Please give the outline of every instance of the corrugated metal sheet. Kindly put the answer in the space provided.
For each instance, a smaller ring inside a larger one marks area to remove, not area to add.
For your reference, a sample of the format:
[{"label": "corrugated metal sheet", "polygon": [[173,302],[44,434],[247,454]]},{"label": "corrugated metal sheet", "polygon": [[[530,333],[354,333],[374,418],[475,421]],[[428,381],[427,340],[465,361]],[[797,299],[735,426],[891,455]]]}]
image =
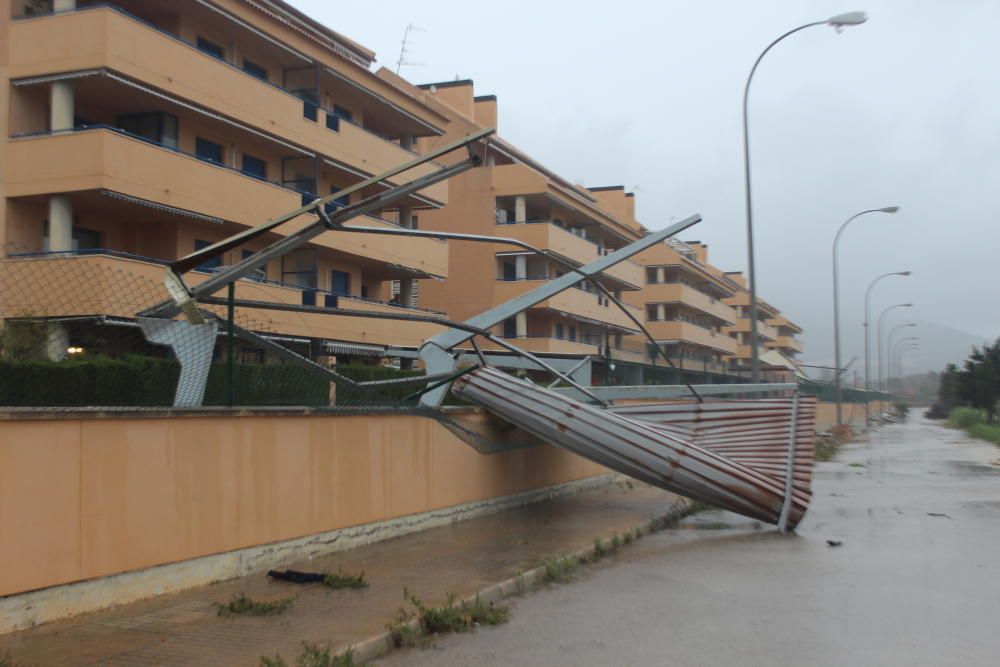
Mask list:
[{"label": "corrugated metal sheet", "polygon": [[462,398],[475,403],[546,442],[560,446],[624,474],[674,492],[769,523],[779,524],[786,498],[789,446],[794,444],[794,460],[786,527],[793,528],[801,519],[809,504],[815,410],[815,401],[810,397],[778,398],[641,405],[605,409],[585,404],[491,368],[481,368],[456,380],[452,390]]}]

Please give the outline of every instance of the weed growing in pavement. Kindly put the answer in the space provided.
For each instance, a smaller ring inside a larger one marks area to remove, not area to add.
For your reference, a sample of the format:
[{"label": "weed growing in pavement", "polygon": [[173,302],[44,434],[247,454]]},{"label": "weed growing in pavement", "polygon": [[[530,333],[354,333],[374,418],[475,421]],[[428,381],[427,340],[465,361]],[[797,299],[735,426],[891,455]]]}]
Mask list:
[{"label": "weed growing in pavement", "polygon": [[[331,657],[329,647],[324,647],[307,642],[303,642],[303,649],[295,663],[297,667],[355,667],[354,652],[353,648],[349,648],[341,654]],[[259,667],[290,667],[279,654],[273,657],[261,656]]]},{"label": "weed growing in pavement", "polygon": [[453,593],[447,595],[445,603],[439,606],[427,606],[420,597],[404,589],[404,596],[414,609],[416,614],[410,614],[407,621],[414,616],[419,620],[422,630],[429,634],[436,634],[452,632],[466,632],[482,625],[499,625],[509,621],[509,608],[483,602],[478,595],[473,602],[463,602],[456,604],[456,597]]},{"label": "weed growing in pavement", "polygon": [[369,584],[365,577],[365,572],[363,571],[356,575],[347,574],[339,570],[337,573],[324,573],[323,583],[327,586],[335,590],[346,589],[356,589],[367,588]]},{"label": "weed growing in pavement", "polygon": [[[389,632],[395,646],[398,647],[406,647],[411,646],[415,643],[416,635],[414,630],[410,623],[415,616],[414,612],[404,607],[400,607],[397,611],[396,618],[385,626]],[[408,599],[409,595],[408,591],[404,586],[403,597]]]},{"label": "weed growing in pavement", "polygon": [[243,615],[258,616],[280,614],[287,610],[295,601],[295,597],[271,601],[256,601],[242,593],[233,597],[229,602],[224,604],[216,603],[219,616]]},{"label": "weed growing in pavement", "polygon": [[595,537],[593,542],[594,544],[592,555],[594,560],[602,558],[609,554],[609,550],[601,538]]},{"label": "weed growing in pavement", "polygon": [[621,548],[622,542],[621,537],[616,532],[613,536],[610,543],[610,547],[612,552],[616,551]]},{"label": "weed growing in pavement", "polygon": [[856,468],[862,468],[866,467],[865,464],[856,462],[855,463],[851,463],[850,462],[849,467]]},{"label": "weed growing in pavement", "polygon": [[633,531],[626,531],[622,537],[622,541],[625,546],[629,544],[634,540],[634,535]]},{"label": "weed growing in pavement", "polygon": [[543,581],[547,583],[561,583],[569,580],[575,572],[578,566],[578,562],[576,558],[572,556],[553,556],[543,560]]}]

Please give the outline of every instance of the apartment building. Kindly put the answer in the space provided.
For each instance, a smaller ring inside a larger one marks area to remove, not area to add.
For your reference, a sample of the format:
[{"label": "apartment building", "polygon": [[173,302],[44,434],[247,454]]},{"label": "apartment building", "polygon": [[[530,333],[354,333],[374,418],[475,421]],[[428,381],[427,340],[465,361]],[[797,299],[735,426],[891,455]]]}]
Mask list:
[{"label": "apartment building", "polygon": [[[641,292],[625,294],[626,301],[643,309],[646,327],[674,366],[700,382],[724,381],[730,372],[731,360],[737,353],[738,344],[729,331],[738,321],[737,309],[725,302],[739,293],[740,285],[708,263],[708,246],[699,242],[681,242],[672,239],[642,252],[637,259],[645,269],[645,283]],[[666,362],[650,348],[648,363],[663,366]],[[636,338],[637,345],[645,340]]]},{"label": "apartment building", "polygon": [[[129,281],[150,285],[162,299],[163,264],[415,158],[422,139],[445,136],[449,118],[371,72],[373,53],[278,0],[73,1],[5,0],[0,17],[0,80],[10,104],[0,111],[2,178],[0,185],[0,242],[8,272],[30,264],[33,277],[47,289],[42,296],[7,294],[0,307],[6,317],[28,313],[66,322],[63,336],[69,344],[84,319],[130,318],[149,303],[149,291],[127,297]],[[388,311],[411,308],[414,280],[448,276],[448,245],[437,240],[327,232],[308,245],[270,263],[254,281],[240,281],[236,292],[243,298]],[[437,329],[429,324],[254,312],[271,332],[304,344],[324,342],[342,356],[378,356],[389,346],[415,346]],[[441,181],[360,222],[378,226],[409,225],[416,214],[442,207],[448,200],[448,183]],[[190,280],[196,284],[220,265],[233,263],[280,237],[271,233],[200,267]],[[434,171],[440,166],[431,162],[351,196],[359,199]]]},{"label": "apartment building", "polygon": [[[637,239],[644,231],[634,218],[634,199],[621,188],[585,188],[564,178],[500,137],[492,138],[483,166],[451,178],[448,207],[419,213],[417,224],[419,228],[514,239],[553,253],[557,261],[508,244],[450,242],[449,280],[421,282],[420,305],[445,312],[453,319],[464,320],[491,307],[514,298],[578,266],[584,265]],[[556,359],[594,359],[592,381],[601,382],[612,350],[625,355],[623,338],[638,331],[632,321],[593,284],[587,283],[555,296],[504,322],[494,333],[531,352]],[[464,134],[471,127],[496,127],[497,99],[492,95],[476,96],[472,80],[459,80],[407,88],[410,93],[449,114],[451,131]],[[602,278],[602,283],[614,296],[642,288],[643,270],[636,262],[626,261],[613,268]],[[380,75],[407,89],[406,83],[384,70]],[[640,363],[645,351],[638,347],[633,356]],[[642,310],[629,306],[634,315],[641,319]],[[436,140],[424,137],[420,143],[429,146]]]},{"label": "apartment building", "polygon": [[[786,371],[794,364],[796,355],[802,351],[802,342],[796,337],[803,332],[801,328],[786,317],[774,306],[758,297],[757,302],[757,330],[758,352],[766,378],[781,378],[787,375]],[[740,272],[727,272],[726,274],[738,287],[737,294],[725,299],[726,303],[734,308],[738,319],[733,325],[724,329],[738,342],[736,353],[730,360],[733,370],[744,371],[750,370],[752,330],[750,316],[750,298],[744,275]],[[770,361],[764,358],[765,353],[771,349],[779,353],[780,357],[771,357]]]}]

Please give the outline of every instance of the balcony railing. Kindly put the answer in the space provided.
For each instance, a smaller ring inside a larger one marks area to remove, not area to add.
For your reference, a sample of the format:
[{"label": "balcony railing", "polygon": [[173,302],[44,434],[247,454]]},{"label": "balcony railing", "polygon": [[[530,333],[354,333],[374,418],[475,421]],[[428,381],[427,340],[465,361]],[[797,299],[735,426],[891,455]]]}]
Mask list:
[{"label": "balcony railing", "polygon": [[[495,222],[500,235],[508,235],[541,248],[555,252],[581,264],[589,263],[612,253],[613,249],[600,246],[591,239],[576,234],[554,223],[550,218],[516,222]],[[603,272],[606,276],[618,279],[638,287],[642,285],[642,266],[630,260],[625,260]],[[515,230],[522,226],[527,229],[536,229],[540,227],[546,230],[546,235],[532,234],[520,239]]]},{"label": "balcony railing", "polygon": [[[314,192],[290,186],[290,182],[282,182],[262,177],[227,164],[218,162],[178,148],[127,131],[115,126],[104,124],[85,124],[76,126],[72,129],[55,131],[47,130],[13,134],[12,139],[21,139],[105,130],[176,154],[196,159],[206,164],[259,182],[268,184],[299,195],[303,206],[321,197]],[[359,217],[381,224],[403,229],[402,225],[394,221],[368,214]],[[330,202],[325,207],[327,212],[331,213],[345,205],[335,202]],[[446,240],[428,239],[445,245]]]},{"label": "balcony railing", "polygon": [[[415,306],[404,305],[390,301],[384,301],[324,290],[266,278],[258,274],[250,274],[245,279],[257,283],[301,292],[301,305],[351,309],[351,302],[363,304],[389,306],[419,313],[445,316],[443,312]],[[167,267],[171,261],[107,248],[89,248],[64,251],[54,251],[10,253],[4,257],[9,260],[23,260],[34,259],[101,256],[135,261]],[[218,268],[196,268],[191,273],[212,275],[218,272]]]},{"label": "balcony railing", "polygon": [[[164,37],[189,48],[203,56],[209,61],[223,65],[245,77],[304,103],[303,97],[295,92],[273,82],[250,73],[237,65],[205,53],[195,44],[131,13],[123,8],[112,3],[95,3],[58,11],[47,11],[13,17],[14,21],[30,20],[49,16],[105,9],[127,18],[151,30]],[[356,123],[319,105],[314,104],[315,109],[322,109],[327,116],[335,119],[333,123],[327,122],[326,128],[339,133],[339,123],[346,123],[380,140],[391,144],[396,148],[416,156],[420,154],[412,150],[404,147],[380,133]]]}]

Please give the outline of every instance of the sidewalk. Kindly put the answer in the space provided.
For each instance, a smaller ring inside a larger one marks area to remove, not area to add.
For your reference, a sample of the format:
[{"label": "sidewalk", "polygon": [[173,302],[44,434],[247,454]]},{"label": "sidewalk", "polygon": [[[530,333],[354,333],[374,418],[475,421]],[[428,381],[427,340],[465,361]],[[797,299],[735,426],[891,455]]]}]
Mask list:
[{"label": "sidewalk", "polygon": [[[271,580],[262,573],[0,636],[0,657],[8,651],[17,664],[58,667],[81,665],[133,666],[168,665],[259,665],[260,656],[280,653],[292,665],[304,641],[329,646],[334,654],[383,634],[403,602],[402,592],[404,585],[431,605],[443,602],[448,592],[465,598],[537,566],[543,557],[577,551],[592,545],[594,537],[606,538],[669,513],[679,497],[652,487],[624,482],[530,506],[425,531],[289,566],[296,570],[365,573],[370,585],[367,589],[334,591],[318,583],[299,585]],[[262,602],[297,596],[289,611],[277,616],[220,618],[214,606],[242,593]]]}]

